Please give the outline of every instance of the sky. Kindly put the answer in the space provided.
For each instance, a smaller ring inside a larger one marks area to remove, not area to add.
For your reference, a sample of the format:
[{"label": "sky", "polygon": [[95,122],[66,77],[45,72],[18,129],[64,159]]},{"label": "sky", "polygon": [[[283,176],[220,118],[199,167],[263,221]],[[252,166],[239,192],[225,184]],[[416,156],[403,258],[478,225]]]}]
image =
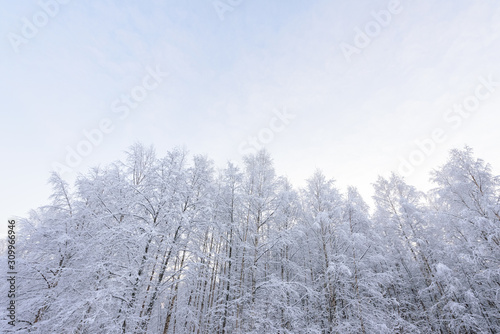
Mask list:
[{"label": "sky", "polygon": [[0,176],[0,235],[6,235],[8,219],[27,216],[29,210],[48,204],[51,189],[47,182],[52,170],[57,170],[69,183],[93,166],[106,165],[124,157],[126,149],[136,142],[154,146],[159,156],[176,147],[186,147],[191,154],[206,154],[222,169],[229,160],[242,165],[242,156],[263,147],[271,153],[278,174],[287,176],[295,186],[301,187],[317,168],[344,190],[350,185],[357,187],[369,204],[373,185],[379,175],[387,178],[392,171],[400,173],[411,184],[422,190],[432,189],[429,172],[445,163],[450,149],[471,146],[476,155],[492,165],[494,173],[500,174],[499,132],[500,82],[500,2],[494,1],[435,0],[431,1],[325,0],[289,1],[239,0],[142,1],[76,1],[64,0],[14,1],[0,0],[0,96],[2,103],[0,129]]}]

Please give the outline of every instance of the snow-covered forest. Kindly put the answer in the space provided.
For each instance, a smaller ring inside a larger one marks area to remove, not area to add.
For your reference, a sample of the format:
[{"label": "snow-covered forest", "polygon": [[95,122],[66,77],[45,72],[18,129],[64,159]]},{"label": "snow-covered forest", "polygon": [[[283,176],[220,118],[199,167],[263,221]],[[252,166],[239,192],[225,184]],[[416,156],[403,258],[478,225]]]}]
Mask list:
[{"label": "snow-covered forest", "polygon": [[[304,189],[295,189],[285,178],[275,174],[272,159],[266,151],[244,157],[241,167],[230,163],[219,170],[206,156],[189,156],[184,150],[176,149],[159,158],[151,148],[136,144],[130,148],[124,161],[91,170],[70,186],[56,173],[49,178],[53,189],[51,204],[33,211],[29,218],[20,221],[17,233],[17,329],[22,332],[45,333],[325,333],[500,333],[500,178],[493,174],[488,164],[474,156],[471,148],[451,151],[448,162],[431,173],[434,190],[422,193],[394,174],[389,178],[379,178],[374,184],[374,207],[371,211],[355,188],[341,191],[319,171],[310,177]],[[2,307],[2,327],[7,328],[6,311]],[[6,294],[7,283],[2,279],[2,296]]]}]

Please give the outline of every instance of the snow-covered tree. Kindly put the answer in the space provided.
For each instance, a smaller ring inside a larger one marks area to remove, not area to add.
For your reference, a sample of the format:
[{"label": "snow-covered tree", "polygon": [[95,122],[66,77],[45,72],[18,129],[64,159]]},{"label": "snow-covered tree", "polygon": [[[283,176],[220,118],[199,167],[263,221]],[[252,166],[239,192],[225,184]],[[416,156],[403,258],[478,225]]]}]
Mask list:
[{"label": "snow-covered tree", "polygon": [[[17,331],[25,333],[147,333],[179,334],[196,333],[364,333],[500,333],[500,180],[482,160],[474,158],[471,149],[453,150],[447,163],[431,174],[436,188],[427,193],[420,192],[397,175],[378,179],[374,185],[375,210],[372,215],[358,190],[350,186],[344,193],[320,171],[315,172],[302,189],[296,190],[286,178],[276,175],[271,157],[265,150],[244,157],[242,168],[230,162],[224,169],[217,170],[206,156],[190,156],[185,150],[175,149],[158,158],[153,148],[135,144],[127,151],[125,159],[81,175],[71,187],[57,173],[49,177],[53,190],[49,205],[33,210],[28,218],[21,220],[16,247],[18,276],[17,295]],[[3,309],[0,313],[1,329],[10,328]],[[8,287],[3,276],[0,291],[5,296]]]}]

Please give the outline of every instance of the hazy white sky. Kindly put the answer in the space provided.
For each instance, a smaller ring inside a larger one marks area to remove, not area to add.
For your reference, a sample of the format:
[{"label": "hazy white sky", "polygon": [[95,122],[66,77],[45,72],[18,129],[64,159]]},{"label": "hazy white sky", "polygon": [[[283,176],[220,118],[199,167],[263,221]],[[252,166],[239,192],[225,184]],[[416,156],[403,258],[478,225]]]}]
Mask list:
[{"label": "hazy white sky", "polygon": [[[53,166],[73,165],[73,171],[62,174],[69,181],[92,166],[109,163],[123,157],[123,151],[136,141],[154,145],[160,155],[177,146],[186,146],[192,154],[205,153],[222,168],[229,159],[241,163],[242,153],[248,152],[255,143],[268,149],[273,156],[277,173],[287,175],[298,187],[319,167],[343,189],[348,185],[357,186],[368,201],[372,193],[371,185],[379,175],[387,176],[391,171],[405,171],[408,182],[424,189],[429,188],[427,173],[445,162],[449,149],[469,145],[498,172],[500,165],[499,144],[500,70],[500,3],[496,1],[367,1],[298,0],[284,1],[245,0],[151,1],[2,1],[0,15],[0,95],[2,103],[1,144],[1,234],[5,234],[7,218],[17,215],[24,216],[29,209],[48,203],[49,188],[46,181]],[[92,144],[85,136],[85,132],[94,140]],[[419,148],[416,141],[426,144]]]}]

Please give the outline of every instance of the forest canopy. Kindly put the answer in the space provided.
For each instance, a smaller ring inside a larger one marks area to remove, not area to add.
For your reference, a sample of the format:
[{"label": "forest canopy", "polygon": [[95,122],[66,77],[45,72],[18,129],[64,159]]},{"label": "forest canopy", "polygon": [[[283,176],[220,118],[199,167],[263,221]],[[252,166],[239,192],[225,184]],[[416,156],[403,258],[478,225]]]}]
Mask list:
[{"label": "forest canopy", "polygon": [[[50,204],[32,211],[29,217],[20,221],[17,233],[17,331],[38,333],[405,333],[500,333],[500,181],[487,163],[474,157],[472,149],[451,150],[448,162],[430,174],[435,188],[425,194],[394,173],[388,178],[379,177],[374,184],[373,213],[354,187],[342,192],[320,171],[314,172],[303,189],[295,189],[286,178],[276,175],[271,157],[265,150],[244,157],[242,167],[231,163],[218,170],[206,156],[189,156],[184,150],[176,149],[159,158],[153,148],[136,144],[127,151],[125,159],[79,176],[71,187],[55,172],[49,179],[53,189]],[[6,308],[0,310],[1,328],[9,328]],[[4,276],[1,286],[3,296],[7,294],[8,284]]]}]

